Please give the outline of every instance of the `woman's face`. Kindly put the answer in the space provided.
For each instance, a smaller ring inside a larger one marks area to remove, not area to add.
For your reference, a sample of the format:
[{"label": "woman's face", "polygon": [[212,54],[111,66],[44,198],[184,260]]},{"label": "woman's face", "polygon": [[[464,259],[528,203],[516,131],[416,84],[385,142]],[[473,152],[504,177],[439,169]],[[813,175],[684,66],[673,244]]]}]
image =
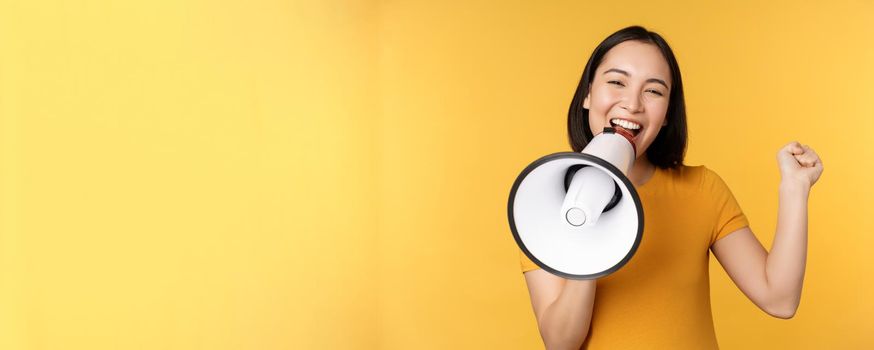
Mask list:
[{"label": "woman's face", "polygon": [[594,135],[601,133],[606,126],[621,126],[633,133],[637,151],[636,157],[640,157],[654,140],[665,122],[672,83],[670,69],[660,50],[654,45],[638,41],[624,41],[609,50],[596,70],[594,79],[582,106],[589,110],[589,125]]}]

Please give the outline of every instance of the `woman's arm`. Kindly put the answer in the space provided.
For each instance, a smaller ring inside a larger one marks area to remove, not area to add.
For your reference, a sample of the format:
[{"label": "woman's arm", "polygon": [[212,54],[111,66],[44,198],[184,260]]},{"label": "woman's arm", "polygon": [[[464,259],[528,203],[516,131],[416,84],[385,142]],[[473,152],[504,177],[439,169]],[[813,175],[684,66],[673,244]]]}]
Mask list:
[{"label": "woman's arm", "polygon": [[554,275],[542,269],[525,272],[525,277],[541,336],[547,349],[579,349],[587,336],[591,319],[596,284],[596,280],[575,280],[565,279]]},{"label": "woman's arm", "polygon": [[807,206],[810,190],[821,174],[823,169],[820,159],[812,149],[794,142],[781,149],[777,156],[782,178],[779,190],[779,204],[777,226],[771,252],[766,251],[748,227],[736,231],[717,241],[711,248],[717,258],[736,285],[760,308],[773,316],[786,319],[793,317],[799,305],[806,262],[807,242]]}]

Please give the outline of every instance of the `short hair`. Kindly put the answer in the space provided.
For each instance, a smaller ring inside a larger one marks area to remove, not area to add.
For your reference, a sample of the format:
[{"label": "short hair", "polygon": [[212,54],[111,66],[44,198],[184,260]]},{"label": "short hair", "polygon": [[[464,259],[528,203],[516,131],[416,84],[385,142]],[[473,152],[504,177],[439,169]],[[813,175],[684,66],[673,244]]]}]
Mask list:
[{"label": "short hair", "polygon": [[589,92],[589,88],[594,79],[595,73],[603,58],[610,49],[619,44],[626,41],[638,41],[652,44],[659,48],[670,68],[672,84],[666,116],[667,125],[661,129],[656,138],[646,151],[646,156],[656,166],[662,168],[674,168],[682,166],[687,142],[687,125],[683,89],[679,66],[671,49],[667,43],[659,34],[650,31],[640,26],[631,26],[613,33],[598,45],[590,56],[570,105],[568,116],[568,129],[569,141],[573,151],[578,152],[582,151],[594,136],[589,125],[589,111],[583,107],[583,102]]}]

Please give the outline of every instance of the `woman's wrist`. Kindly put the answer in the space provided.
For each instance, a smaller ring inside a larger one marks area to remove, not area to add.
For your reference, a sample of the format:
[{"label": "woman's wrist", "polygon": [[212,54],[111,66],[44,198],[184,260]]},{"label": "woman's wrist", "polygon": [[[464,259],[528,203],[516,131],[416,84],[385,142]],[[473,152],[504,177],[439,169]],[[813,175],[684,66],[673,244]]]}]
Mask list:
[{"label": "woman's wrist", "polygon": [[779,189],[781,195],[797,195],[802,196],[806,199],[809,194],[811,186],[800,181],[789,179],[782,179],[780,184]]}]

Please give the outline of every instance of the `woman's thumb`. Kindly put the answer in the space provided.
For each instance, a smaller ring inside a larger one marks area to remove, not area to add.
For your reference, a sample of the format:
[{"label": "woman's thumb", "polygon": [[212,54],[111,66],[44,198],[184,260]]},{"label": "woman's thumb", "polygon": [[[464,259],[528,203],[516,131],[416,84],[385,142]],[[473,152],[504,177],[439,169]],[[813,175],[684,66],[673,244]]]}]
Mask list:
[{"label": "woman's thumb", "polygon": [[804,151],[800,144],[796,141],[792,141],[781,148],[777,155],[777,159],[781,164],[788,165],[793,163],[797,164],[797,161],[794,156],[800,154]]},{"label": "woman's thumb", "polygon": [[804,150],[800,143],[796,141],[792,141],[784,146],[783,149],[786,152],[792,155],[796,155],[804,153]]}]

